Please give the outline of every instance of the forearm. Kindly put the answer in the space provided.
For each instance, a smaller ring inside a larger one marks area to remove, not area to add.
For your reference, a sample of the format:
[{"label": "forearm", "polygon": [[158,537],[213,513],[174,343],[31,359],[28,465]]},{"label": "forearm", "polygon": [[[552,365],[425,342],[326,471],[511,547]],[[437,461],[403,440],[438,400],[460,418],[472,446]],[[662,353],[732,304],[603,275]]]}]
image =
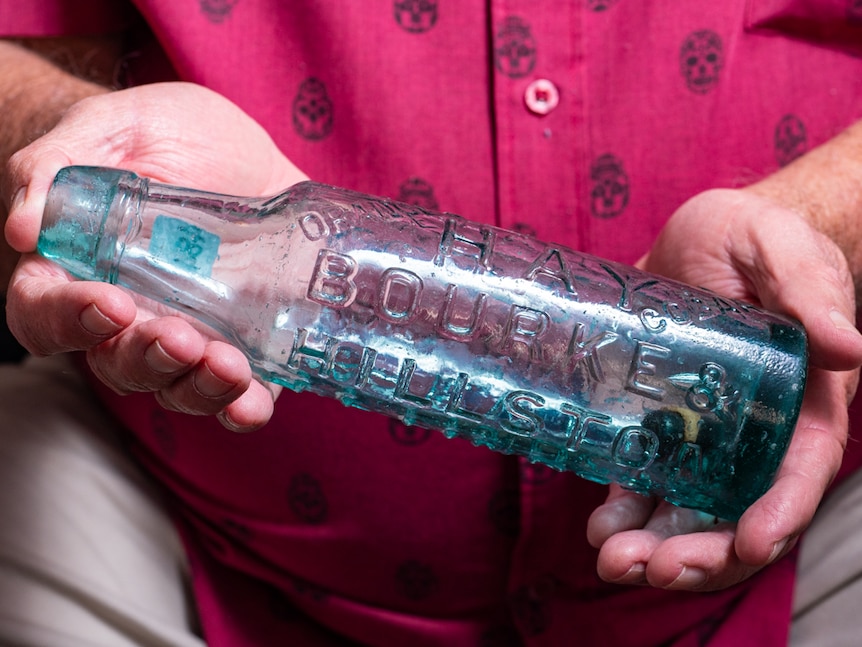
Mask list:
[{"label": "forearm", "polygon": [[857,300],[862,296],[862,120],[831,140],[807,153],[776,173],[748,188],[780,205],[802,214],[822,233],[828,236],[841,250],[846,258],[856,286]]},{"label": "forearm", "polygon": [[[4,115],[0,123],[0,169],[4,166],[11,155],[51,129],[68,107],[83,98],[106,91],[112,69],[111,61],[116,59],[116,47],[112,39],[65,39],[37,41],[27,43],[0,41],[0,114]],[[7,283],[18,256],[0,236],[0,294],[5,293]],[[7,205],[12,196],[3,196],[4,200],[0,208],[0,220],[5,223]]]}]

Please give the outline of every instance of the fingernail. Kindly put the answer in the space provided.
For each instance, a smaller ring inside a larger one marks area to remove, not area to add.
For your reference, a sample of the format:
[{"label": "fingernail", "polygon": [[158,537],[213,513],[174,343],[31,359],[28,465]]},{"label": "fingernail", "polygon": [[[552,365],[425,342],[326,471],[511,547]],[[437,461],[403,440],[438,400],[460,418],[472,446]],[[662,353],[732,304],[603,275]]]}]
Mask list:
[{"label": "fingernail", "polygon": [[196,391],[201,395],[207,398],[217,398],[225,395],[235,388],[235,385],[226,382],[214,375],[208,367],[205,365],[195,372],[193,380]]},{"label": "fingernail", "polygon": [[26,194],[26,187],[21,186],[17,189],[14,194],[10,203],[10,211],[12,211],[21,208],[25,200]]},{"label": "fingernail", "polygon": [[679,589],[686,590],[695,589],[704,585],[708,581],[708,576],[707,572],[699,568],[685,566],[676,579],[669,585],[664,588],[676,590]]},{"label": "fingernail", "polygon": [[848,330],[856,332],[858,331],[857,327],[844,315],[837,310],[831,310],[829,314],[832,321],[836,328],[843,330]]},{"label": "fingernail", "polygon": [[238,425],[226,410],[217,414],[217,417],[225,428],[235,433],[240,434],[249,433],[254,430],[253,428],[245,427]]},{"label": "fingernail", "polygon": [[779,558],[785,549],[788,543],[788,538],[784,538],[776,542],[775,543],[768,561],[768,563],[771,563]]},{"label": "fingernail", "polygon": [[90,304],[83,310],[79,316],[79,322],[84,329],[91,334],[98,336],[106,336],[118,332],[122,327],[102,313],[95,304]]},{"label": "fingernail", "polygon": [[147,348],[144,354],[144,359],[148,367],[157,373],[164,374],[168,374],[176,372],[183,368],[186,364],[175,359],[166,352],[158,340],[156,340]]},{"label": "fingernail", "polygon": [[631,566],[629,570],[622,576],[614,581],[614,583],[633,585],[634,584],[641,584],[645,582],[646,563],[638,562]]}]

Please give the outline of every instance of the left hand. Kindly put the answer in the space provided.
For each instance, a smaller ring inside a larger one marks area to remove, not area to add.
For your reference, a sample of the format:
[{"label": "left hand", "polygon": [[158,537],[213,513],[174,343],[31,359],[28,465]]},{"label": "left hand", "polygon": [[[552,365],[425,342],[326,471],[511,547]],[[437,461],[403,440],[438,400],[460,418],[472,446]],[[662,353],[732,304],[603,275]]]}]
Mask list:
[{"label": "left hand", "polygon": [[83,350],[93,373],[116,393],[150,392],[168,410],[198,415],[215,415],[227,429],[249,432],[269,422],[280,387],[255,379],[244,353],[184,317],[108,283],[75,280],[54,264],[35,253],[46,196],[59,168],[77,164],[124,168],[164,183],[241,196],[270,196],[307,177],[289,161],[259,124],[229,100],[208,89],[189,83],[169,82],[95,94],[72,105],[50,131],[11,157],[2,175],[7,196],[13,196],[5,231],[9,244],[23,254],[10,282],[7,298],[8,326],[23,347],[36,356]]},{"label": "left hand", "polygon": [[690,200],[672,216],[650,252],[639,261],[641,268],[793,316],[805,325],[810,343],[810,370],[801,413],[790,447],[772,488],[746,511],[737,523],[715,523],[711,517],[612,486],[607,501],[593,512],[588,525],[588,541],[600,550],[597,569],[603,580],[624,584],[646,584],[661,588],[702,591],[722,589],[740,582],[787,553],[810,522],[825,491],[841,465],[848,432],[847,406],[855,391],[862,358],[862,336],[852,323],[855,315],[854,284],[844,255],[834,242],[814,229],[804,217],[748,190],[710,190]]}]

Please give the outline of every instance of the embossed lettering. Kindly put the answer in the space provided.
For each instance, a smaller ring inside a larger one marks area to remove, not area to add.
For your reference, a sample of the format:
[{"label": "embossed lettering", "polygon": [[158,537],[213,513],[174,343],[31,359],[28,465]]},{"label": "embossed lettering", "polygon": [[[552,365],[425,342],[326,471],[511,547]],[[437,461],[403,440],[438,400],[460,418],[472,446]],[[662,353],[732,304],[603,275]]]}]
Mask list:
[{"label": "embossed lettering", "polygon": [[602,263],[601,266],[607,273],[619,283],[622,288],[621,295],[617,307],[626,312],[632,311],[632,298],[635,293],[643,289],[658,284],[658,280],[649,278],[641,281],[640,283],[636,283],[630,275],[622,276],[618,273],[609,265]]},{"label": "embossed lettering", "polygon": [[326,221],[320,213],[313,211],[309,211],[299,221],[300,227],[307,239],[311,241],[316,241],[329,236],[330,230]]},{"label": "embossed lettering", "polygon": [[664,388],[645,382],[644,378],[655,375],[656,365],[648,360],[653,358],[664,359],[671,355],[671,349],[647,342],[637,341],[636,348],[630,367],[626,383],[626,389],[630,391],[659,401],[663,400],[666,392]]},{"label": "embossed lettering", "polygon": [[675,302],[668,302],[664,304],[665,313],[667,313],[671,320],[678,324],[688,324],[691,320],[691,315],[685,306]]},{"label": "embossed lettering", "polygon": [[535,259],[525,274],[525,278],[535,281],[538,276],[544,276],[562,282],[569,294],[576,295],[573,283],[569,269],[561,252],[557,249],[552,247],[547,247],[542,254]]},{"label": "embossed lettering", "polygon": [[473,301],[471,311],[468,316],[462,316],[458,310],[458,303],[457,299],[458,287],[453,284],[448,284],[443,304],[437,322],[437,333],[442,336],[457,341],[469,341],[473,339],[486,310],[488,294],[479,293]]},{"label": "embossed lettering", "polygon": [[655,459],[659,445],[659,439],[653,431],[639,426],[631,426],[621,429],[614,440],[611,453],[614,460],[619,465],[640,470],[646,469]]},{"label": "embossed lettering", "polygon": [[299,220],[299,226],[306,239],[314,242],[344,233],[354,226],[349,219],[351,215],[345,211],[332,209],[328,211],[307,211]]},{"label": "embossed lettering", "polygon": [[330,335],[322,335],[322,340],[309,341],[309,331],[300,327],[295,331],[291,350],[285,365],[290,369],[307,373],[313,371],[322,376],[330,376],[333,380],[343,383],[351,383],[358,388],[362,388],[366,385],[378,354],[376,350],[350,342],[340,341]]},{"label": "embossed lettering", "polygon": [[335,381],[344,383],[354,381],[356,378],[366,349],[362,346],[348,342],[338,342],[331,350],[329,359],[327,363],[327,370]]},{"label": "embossed lettering", "polygon": [[654,333],[659,333],[663,331],[667,328],[667,323],[660,313],[653,308],[644,308],[639,315],[641,322],[646,329]]},{"label": "embossed lettering", "polygon": [[349,342],[340,342],[335,346],[330,348],[328,355],[327,372],[337,381],[348,383],[352,381],[353,385],[360,389],[365,385],[378,352],[373,349]]},{"label": "embossed lettering", "polygon": [[568,351],[571,358],[571,364],[573,368],[583,361],[593,379],[601,383],[605,381],[603,370],[598,351],[603,347],[615,341],[620,335],[610,331],[604,331],[584,341],[586,325],[582,323],[577,323],[570,341]]},{"label": "embossed lettering", "polygon": [[329,358],[335,339],[326,335],[321,348],[308,345],[308,339],[309,335],[307,329],[299,328],[295,334],[286,365],[290,368],[296,370],[303,370],[302,362],[306,364],[306,371],[310,368],[320,373],[324,371],[329,362]]},{"label": "embossed lettering", "polygon": [[598,445],[609,444],[611,436],[607,431],[612,423],[612,418],[608,416],[564,401],[560,408],[561,412],[573,418],[572,432],[567,445],[567,451],[576,451],[583,442]]},{"label": "embossed lettering", "polygon": [[414,379],[416,371],[416,361],[408,358],[404,360],[398,374],[394,391],[395,397],[426,407],[431,405],[431,400],[425,397],[411,393],[411,383]]},{"label": "embossed lettering", "polygon": [[546,401],[540,395],[524,390],[509,392],[503,399],[502,404],[503,409],[509,417],[508,421],[501,416],[500,423],[510,433],[521,436],[529,436],[533,434],[540,428],[541,419],[534,409],[541,408]]},{"label": "embossed lettering", "polygon": [[469,375],[465,373],[459,373],[455,381],[446,405],[446,412],[451,413],[474,420],[478,421],[482,419],[481,415],[465,409],[460,406],[469,380]]},{"label": "embossed lettering", "polygon": [[402,324],[409,322],[415,314],[421,295],[423,284],[419,276],[408,270],[396,268],[389,268],[381,276],[378,294],[379,298],[379,309],[378,313],[381,318],[390,322]]},{"label": "embossed lettering", "polygon": [[535,361],[542,361],[542,346],[538,343],[546,332],[549,324],[549,317],[544,312],[522,306],[512,305],[507,327],[499,347],[499,351],[513,354],[518,347],[524,347],[531,359]]},{"label": "embossed lettering", "polygon": [[474,257],[479,267],[486,270],[490,268],[490,262],[495,240],[495,233],[492,229],[485,227],[478,227],[479,239],[465,235],[457,231],[459,223],[464,224],[462,220],[455,218],[447,218],[444,229],[438,249],[438,253],[434,260],[436,265],[442,266],[446,258],[451,258],[456,254],[468,257]]},{"label": "embossed lettering", "polygon": [[322,249],[319,253],[308,288],[307,298],[311,300],[328,306],[342,308],[348,307],[355,300],[357,289],[353,279],[357,271],[357,263],[349,256],[326,249]]},{"label": "embossed lettering", "polygon": [[364,350],[355,382],[356,388],[363,388],[367,383],[371,375],[378,353],[377,351],[367,346]]}]

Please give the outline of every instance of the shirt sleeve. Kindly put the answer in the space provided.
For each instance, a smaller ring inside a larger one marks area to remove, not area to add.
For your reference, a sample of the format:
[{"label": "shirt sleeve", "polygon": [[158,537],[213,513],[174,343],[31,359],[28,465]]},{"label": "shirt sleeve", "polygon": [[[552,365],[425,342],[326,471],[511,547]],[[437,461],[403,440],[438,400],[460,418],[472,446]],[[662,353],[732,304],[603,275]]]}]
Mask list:
[{"label": "shirt sleeve", "polygon": [[36,0],[32,2],[0,2],[0,37],[12,38],[98,35],[122,31],[131,24],[135,16],[135,11],[129,3],[122,0]]}]

